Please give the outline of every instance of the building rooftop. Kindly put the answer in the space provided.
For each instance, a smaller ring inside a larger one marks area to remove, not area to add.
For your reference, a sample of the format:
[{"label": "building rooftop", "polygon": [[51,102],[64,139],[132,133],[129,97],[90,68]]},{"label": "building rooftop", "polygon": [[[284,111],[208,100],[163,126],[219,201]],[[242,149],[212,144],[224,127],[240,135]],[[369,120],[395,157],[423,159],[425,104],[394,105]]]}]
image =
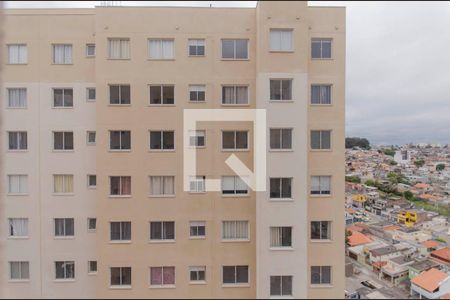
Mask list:
[{"label": "building rooftop", "polygon": [[420,272],[428,270],[435,267],[438,267],[439,265],[438,263],[432,260],[426,259],[424,260],[418,261],[410,265],[410,267]]},{"label": "building rooftop", "polygon": [[441,260],[448,262],[450,261],[450,248],[446,247],[439,249],[432,252],[431,251],[431,256],[432,256]]},{"label": "building rooftop", "polygon": [[426,248],[428,249],[437,247],[438,245],[439,247],[439,242],[438,242],[434,240],[429,240],[422,243],[422,245]]},{"label": "building rooftop", "polygon": [[367,244],[372,242],[372,240],[370,238],[363,234],[357,231],[352,231],[352,235],[348,237],[349,243],[349,244],[351,247],[361,245]]},{"label": "building rooftop", "polygon": [[410,262],[414,260],[406,256],[402,255],[403,256],[399,256],[391,259],[389,260],[395,263],[395,264],[402,265]]},{"label": "building rooftop", "polygon": [[449,275],[435,268],[433,268],[429,270],[422,273],[411,280],[411,284],[412,283],[422,288],[431,293],[432,293],[439,287],[441,283],[449,277]]},{"label": "building rooftop", "polygon": [[380,256],[389,254],[394,253],[399,251],[396,247],[392,246],[386,246],[384,247],[378,248],[370,250],[371,254],[375,256]]}]

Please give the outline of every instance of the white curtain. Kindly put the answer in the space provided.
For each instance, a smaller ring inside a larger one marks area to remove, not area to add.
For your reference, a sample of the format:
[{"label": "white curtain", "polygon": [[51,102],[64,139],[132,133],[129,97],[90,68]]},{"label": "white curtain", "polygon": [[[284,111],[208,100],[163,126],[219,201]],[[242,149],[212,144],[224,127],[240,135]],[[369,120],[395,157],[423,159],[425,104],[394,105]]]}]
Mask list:
[{"label": "white curtain", "polygon": [[190,191],[193,192],[201,192],[205,191],[205,177],[203,176],[191,176],[190,179]]},{"label": "white curtain", "polygon": [[235,87],[233,86],[224,86],[222,90],[223,90],[222,103],[225,104],[234,104],[235,102]]},{"label": "white curtain", "polygon": [[222,191],[234,191],[235,187],[234,176],[223,176],[222,179]]},{"label": "white curtain", "polygon": [[8,48],[8,63],[11,64],[23,64],[27,63],[27,46],[25,45],[9,45]]},{"label": "white curtain", "polygon": [[314,192],[319,192],[320,190],[320,176],[312,176],[311,179],[311,192],[316,193]]},{"label": "white curtain", "polygon": [[331,104],[331,86],[327,85],[321,85],[320,88],[320,104]]},{"label": "white curtain", "polygon": [[244,190],[248,190],[247,185],[244,180],[243,181],[240,177],[236,176],[235,179],[235,186],[236,190],[240,190],[240,191]]},{"label": "white curtain", "polygon": [[59,218],[54,220],[55,224],[55,236],[64,236],[65,234],[65,219],[64,219]]},{"label": "white curtain", "polygon": [[74,189],[73,184],[73,175],[54,175],[54,192],[57,193],[73,193]]},{"label": "white curtain", "polygon": [[173,195],[175,194],[174,189],[174,176],[164,176],[164,195]]},{"label": "white curtain", "polygon": [[271,30],[270,33],[270,49],[274,51],[278,51],[282,49],[280,49],[281,43],[281,31],[277,30]]},{"label": "white curtain", "polygon": [[127,40],[123,39],[125,40],[120,40],[120,58],[126,59],[130,57],[130,55],[129,40]]},{"label": "white curtain", "polygon": [[11,88],[13,89],[8,89],[8,106],[11,107],[26,107],[27,102],[26,101],[26,89],[24,88]]},{"label": "white curtain", "polygon": [[27,175],[9,175],[9,193],[26,193],[27,191]]},{"label": "white curtain", "polygon": [[29,262],[23,261],[18,261],[14,262],[10,262],[10,279],[29,279]]},{"label": "white curtain", "polygon": [[233,221],[223,221],[222,226],[222,238],[225,239],[232,239],[234,238],[235,230],[235,222]]},{"label": "white curtain", "polygon": [[151,176],[150,179],[150,183],[151,187],[150,192],[151,195],[162,195],[163,191],[163,180],[161,176]]},{"label": "white curtain", "polygon": [[155,59],[159,59],[162,58],[162,41],[160,40],[149,40],[149,58]]},{"label": "white curtain", "polygon": [[270,247],[280,247],[282,244],[282,227],[270,227]]},{"label": "white curtain", "polygon": [[249,228],[248,225],[248,221],[223,221],[222,230],[223,239],[248,239]]},{"label": "white curtain", "polygon": [[248,104],[248,87],[244,86],[240,86],[236,87],[236,104]]},{"label": "white curtain", "polygon": [[24,236],[28,236],[28,219],[24,218],[11,218],[13,219],[9,219],[10,232],[10,236],[19,236],[17,237]]},{"label": "white curtain", "polygon": [[117,59],[121,58],[121,54],[120,56],[121,50],[121,44],[120,40],[116,39],[110,39],[109,42],[109,58],[113,59]]},{"label": "white curtain", "polygon": [[331,177],[329,176],[321,176],[320,179],[320,191],[323,193],[325,191],[329,192],[331,189]]},{"label": "white curtain", "polygon": [[54,61],[52,61],[56,64],[71,64],[72,62],[72,45],[62,44],[58,44],[60,45],[53,45],[54,57],[53,55]]},{"label": "white curtain", "polygon": [[162,43],[162,50],[163,56],[162,58],[166,59],[170,59],[174,58],[174,41],[172,40],[163,40]]},{"label": "white curtain", "polygon": [[286,51],[292,50],[292,30],[283,30],[279,33],[281,33],[281,41],[280,46],[281,50]]}]

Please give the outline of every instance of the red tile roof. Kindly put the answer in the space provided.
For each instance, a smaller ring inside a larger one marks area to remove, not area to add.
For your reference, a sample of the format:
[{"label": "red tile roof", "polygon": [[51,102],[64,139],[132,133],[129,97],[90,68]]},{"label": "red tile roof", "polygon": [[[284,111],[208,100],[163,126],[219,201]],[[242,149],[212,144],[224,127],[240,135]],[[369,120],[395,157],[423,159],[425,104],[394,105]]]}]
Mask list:
[{"label": "red tile roof", "polygon": [[412,283],[432,293],[440,286],[441,282],[449,277],[449,275],[437,269],[433,268],[429,270],[424,272],[423,272],[411,280]]}]

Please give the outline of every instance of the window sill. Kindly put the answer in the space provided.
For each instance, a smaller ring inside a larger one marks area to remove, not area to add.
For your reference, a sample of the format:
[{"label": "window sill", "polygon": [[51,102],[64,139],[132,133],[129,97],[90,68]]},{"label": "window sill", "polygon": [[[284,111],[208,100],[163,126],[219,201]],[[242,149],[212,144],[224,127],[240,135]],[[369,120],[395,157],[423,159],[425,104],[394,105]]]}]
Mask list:
[{"label": "window sill", "polygon": [[296,101],[292,100],[269,100],[269,103],[293,103]]},{"label": "window sill", "polygon": [[176,107],[176,104],[149,104],[146,106],[151,107]]},{"label": "window sill", "polygon": [[107,60],[116,61],[127,61],[132,59],[130,58],[107,58]]},{"label": "window sill", "polygon": [[90,146],[94,146],[97,144],[95,143],[88,143],[85,145]]},{"label": "window sill", "polygon": [[188,103],[197,104],[204,104],[208,101],[204,100],[189,100]]},{"label": "window sill", "polygon": [[29,238],[29,236],[8,236],[8,240],[28,240]]},{"label": "window sill", "polygon": [[30,279],[9,279],[8,282],[11,283],[29,283],[30,281]]},{"label": "window sill", "polygon": [[270,296],[269,299],[295,299],[292,295],[286,296],[279,295],[281,296]]},{"label": "window sill", "polygon": [[131,103],[129,104],[113,104],[109,103],[108,106],[111,107],[131,107]]},{"label": "window sill", "polygon": [[190,281],[189,284],[192,285],[205,285],[208,283],[205,281]]},{"label": "window sill", "polygon": [[110,284],[109,289],[118,289],[116,290],[125,289],[132,289],[132,286],[130,285],[124,285],[120,286],[120,285],[115,286],[111,286]]},{"label": "window sill", "polygon": [[222,197],[225,198],[245,198],[250,197],[250,194],[248,193],[246,194],[222,194]]},{"label": "window sill", "polygon": [[329,288],[333,288],[333,285],[329,284],[310,284],[310,288],[314,289]]},{"label": "window sill", "polygon": [[7,152],[10,153],[24,153],[28,152],[28,149],[8,149]]},{"label": "window sill", "polygon": [[333,58],[311,58],[312,61],[332,61],[335,59]]},{"label": "window sill", "polygon": [[293,152],[295,151],[291,148],[292,149],[269,149],[269,152]]},{"label": "window sill", "polygon": [[174,61],[177,59],[173,58],[147,58],[147,61]]},{"label": "window sill", "polygon": [[168,153],[172,152],[175,152],[175,149],[152,149],[148,150],[148,152],[153,153],[159,153],[170,152]]},{"label": "window sill", "polygon": [[250,286],[250,284],[246,283],[244,284],[222,284],[222,288],[249,288]]},{"label": "window sill", "polygon": [[177,196],[175,195],[148,195],[149,198],[174,198]]},{"label": "window sill", "polygon": [[75,152],[74,149],[66,150],[53,149],[52,152],[55,153],[73,153]]},{"label": "window sill", "polygon": [[52,106],[52,109],[57,109],[55,110],[60,109],[65,110],[70,109],[74,109],[74,107],[72,106]]},{"label": "window sill", "polygon": [[205,240],[206,238],[206,236],[190,236],[189,239],[192,240]]},{"label": "window sill", "polygon": [[127,153],[131,152],[131,149],[109,149],[108,152],[113,153]]},{"label": "window sill", "polygon": [[27,106],[23,107],[13,107],[7,106],[6,109],[17,110],[26,110],[27,108]]},{"label": "window sill", "polygon": [[173,240],[149,240],[148,243],[151,244],[174,244],[175,242],[174,238]]},{"label": "window sill", "polygon": [[293,53],[296,51],[292,50],[269,50],[269,53]]},{"label": "window sill", "polygon": [[97,274],[97,272],[88,272],[87,275],[90,276],[96,276]]},{"label": "window sill", "polygon": [[224,107],[247,107],[251,105],[249,103],[243,104],[227,104],[221,103],[221,106]]},{"label": "window sill", "polygon": [[207,147],[205,146],[188,146],[188,149],[204,149]]},{"label": "window sill", "polygon": [[222,239],[221,242],[224,243],[246,243],[250,242],[250,239]]},{"label": "window sill", "polygon": [[269,250],[272,251],[294,251],[294,248],[291,246],[287,247],[270,247]]},{"label": "window sill", "polygon": [[294,199],[292,198],[269,198],[269,201],[272,202],[294,202]]},{"label": "window sill", "polygon": [[224,152],[248,152],[251,150],[247,148],[248,149],[223,149],[222,147],[221,151]]},{"label": "window sill", "polygon": [[311,107],[331,107],[335,105],[332,104],[310,104]]},{"label": "window sill", "polygon": [[206,57],[206,55],[188,55],[188,57]]},{"label": "window sill", "polygon": [[329,239],[310,239],[310,242],[314,244],[329,244],[333,242],[333,240]]},{"label": "window sill", "polygon": [[75,64],[71,63],[51,63],[51,65],[56,66],[71,66]]},{"label": "window sill", "polygon": [[189,191],[188,193],[191,195],[203,195],[208,193],[205,191]]},{"label": "window sill", "polygon": [[73,196],[76,194],[72,193],[55,193],[55,192],[51,194],[54,196]]},{"label": "window sill", "polygon": [[93,103],[97,102],[96,101],[96,99],[86,99],[86,102]]},{"label": "window sill", "polygon": [[90,233],[95,233],[96,231],[96,229],[88,229],[87,232]]},{"label": "window sill", "polygon": [[109,244],[131,244],[131,240],[125,240],[121,241],[123,240],[111,241],[110,239]]},{"label": "window sill", "polygon": [[95,190],[96,188],[96,186],[88,186],[87,188],[91,190]]},{"label": "window sill", "polygon": [[177,287],[174,285],[151,285],[147,288],[152,289],[174,289]]},{"label": "window sill", "polygon": [[26,193],[7,193],[7,196],[27,196],[30,194]]},{"label": "window sill", "polygon": [[332,152],[332,149],[310,149],[311,152]]},{"label": "window sill", "polygon": [[250,59],[248,58],[237,59],[231,58],[221,58],[221,61],[250,61]]},{"label": "window sill", "polygon": [[108,198],[132,198],[132,196],[130,195],[109,195]]},{"label": "window sill", "polygon": [[29,64],[27,63],[6,63],[6,65],[13,66],[13,65],[18,66],[16,65],[21,66],[25,66]]},{"label": "window sill", "polygon": [[310,194],[309,196],[312,198],[332,198],[332,195],[330,194]]},{"label": "window sill", "polygon": [[77,280],[73,279],[54,279],[54,282],[57,283],[69,283],[74,282]]}]

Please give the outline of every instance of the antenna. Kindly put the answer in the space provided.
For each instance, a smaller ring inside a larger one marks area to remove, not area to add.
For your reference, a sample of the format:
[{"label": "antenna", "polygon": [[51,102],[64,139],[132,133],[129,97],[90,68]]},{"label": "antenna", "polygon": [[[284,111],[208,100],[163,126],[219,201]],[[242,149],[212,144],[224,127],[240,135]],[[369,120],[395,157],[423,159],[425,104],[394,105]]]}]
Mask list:
[{"label": "antenna", "polygon": [[121,6],[121,2],[123,1],[101,1],[101,6],[109,7],[116,6]]}]

